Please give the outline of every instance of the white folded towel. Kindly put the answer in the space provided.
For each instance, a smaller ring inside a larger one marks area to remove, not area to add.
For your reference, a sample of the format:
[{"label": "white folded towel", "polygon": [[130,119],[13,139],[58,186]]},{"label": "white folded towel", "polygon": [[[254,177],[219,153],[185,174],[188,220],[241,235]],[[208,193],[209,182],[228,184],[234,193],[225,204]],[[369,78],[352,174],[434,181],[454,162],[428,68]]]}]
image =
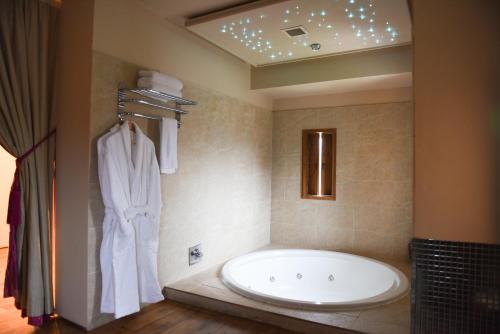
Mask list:
[{"label": "white folded towel", "polygon": [[174,90],[181,91],[183,87],[183,83],[178,79],[172,76],[171,76],[154,71],[146,70],[141,70],[139,71],[139,75],[142,79],[142,77],[147,78],[151,78],[152,82],[173,88]]},{"label": "white folded towel", "polygon": [[142,77],[138,79],[137,85],[139,88],[150,89],[165,93],[171,95],[178,97],[182,97],[182,92],[171,87],[154,82],[151,78],[146,77]]},{"label": "white folded towel", "polygon": [[178,124],[176,119],[168,118],[163,116],[160,127],[160,172],[163,174],[170,174],[174,173],[178,166],[177,161],[177,136]]}]

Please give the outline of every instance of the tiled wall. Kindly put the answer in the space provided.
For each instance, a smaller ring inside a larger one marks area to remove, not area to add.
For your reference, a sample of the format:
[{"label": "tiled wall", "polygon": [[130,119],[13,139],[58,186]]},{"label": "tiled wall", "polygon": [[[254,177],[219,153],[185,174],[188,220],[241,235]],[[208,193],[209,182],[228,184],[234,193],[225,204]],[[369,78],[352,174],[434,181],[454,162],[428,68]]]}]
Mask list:
[{"label": "tiled wall", "polygon": [[[304,110],[293,110],[274,112],[273,127],[272,215],[271,234],[272,242],[296,247],[319,248],[352,252],[356,254],[393,259],[408,259],[408,244],[412,235],[413,125],[413,114],[411,102],[338,107]],[[301,166],[301,130],[313,128],[337,128],[337,201],[304,200],[300,198]]]},{"label": "tiled wall", "polygon": [[[199,106],[188,108],[192,112],[183,118],[183,124],[180,130],[178,147],[179,169],[175,174],[161,176],[163,203],[161,225],[159,261],[159,277],[162,286],[200,271],[240,254],[268,244],[270,240],[272,123],[272,112],[251,105],[192,84],[186,83],[183,93],[185,97],[198,101]],[[91,182],[89,236],[89,323],[94,327],[110,320],[110,316],[99,315],[100,291],[100,272],[98,256],[102,232],[103,209],[97,175],[96,142],[116,121],[116,88],[120,82],[133,87],[136,78],[137,66],[94,51],[93,65],[91,131],[92,144],[91,161]],[[202,243],[204,257],[201,263],[188,267],[188,247]],[[138,120],[139,126],[158,144],[158,122]]]}]

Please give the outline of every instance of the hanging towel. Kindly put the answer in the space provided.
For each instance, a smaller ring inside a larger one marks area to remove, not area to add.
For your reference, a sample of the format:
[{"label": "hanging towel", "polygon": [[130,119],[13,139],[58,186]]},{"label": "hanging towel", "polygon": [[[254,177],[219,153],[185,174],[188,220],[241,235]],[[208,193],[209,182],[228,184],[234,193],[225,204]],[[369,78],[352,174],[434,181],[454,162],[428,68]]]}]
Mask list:
[{"label": "hanging towel", "polygon": [[140,77],[149,78],[155,83],[156,83],[169,87],[173,88],[174,90],[181,91],[183,87],[183,83],[178,79],[172,76],[171,76],[154,71],[146,70],[141,70],[140,69],[139,74]]},{"label": "hanging towel", "polygon": [[182,92],[178,90],[173,88],[153,81],[152,78],[146,77],[142,77],[138,79],[137,85],[139,88],[150,89],[161,92],[178,97],[182,97]]},{"label": "hanging towel", "polygon": [[176,119],[168,118],[164,117],[161,122],[160,137],[160,170],[162,174],[173,174],[178,167],[177,160],[177,124],[178,124]]}]

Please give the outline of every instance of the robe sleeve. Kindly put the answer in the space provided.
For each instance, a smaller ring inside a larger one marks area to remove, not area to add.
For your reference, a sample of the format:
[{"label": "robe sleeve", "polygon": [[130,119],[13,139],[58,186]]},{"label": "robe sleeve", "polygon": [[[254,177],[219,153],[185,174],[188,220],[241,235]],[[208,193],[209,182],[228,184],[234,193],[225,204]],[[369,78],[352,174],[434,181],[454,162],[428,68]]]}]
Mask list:
[{"label": "robe sleeve", "polygon": [[99,175],[102,195],[104,204],[106,209],[114,211],[119,220],[121,229],[123,233],[127,233],[123,225],[128,224],[124,214],[126,207],[127,200],[124,196],[124,192],[120,189],[123,185],[118,176],[119,173],[113,160],[111,152],[105,142],[98,146],[99,154]]}]

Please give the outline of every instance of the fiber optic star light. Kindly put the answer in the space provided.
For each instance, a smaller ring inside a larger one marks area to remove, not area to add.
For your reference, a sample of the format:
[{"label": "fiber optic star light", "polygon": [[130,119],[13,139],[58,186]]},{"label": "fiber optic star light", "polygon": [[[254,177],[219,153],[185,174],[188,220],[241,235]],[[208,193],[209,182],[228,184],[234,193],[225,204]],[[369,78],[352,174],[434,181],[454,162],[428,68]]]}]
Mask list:
[{"label": "fiber optic star light", "polygon": [[[247,62],[256,66],[352,51],[411,43],[411,27],[406,0],[290,0],[259,7],[254,6],[245,11],[240,10],[226,11],[219,15],[215,15],[188,20],[187,28],[197,34]],[[295,27],[301,27],[308,34],[287,35],[282,32]],[[314,51],[309,47],[313,42],[321,44],[321,49]]]}]

